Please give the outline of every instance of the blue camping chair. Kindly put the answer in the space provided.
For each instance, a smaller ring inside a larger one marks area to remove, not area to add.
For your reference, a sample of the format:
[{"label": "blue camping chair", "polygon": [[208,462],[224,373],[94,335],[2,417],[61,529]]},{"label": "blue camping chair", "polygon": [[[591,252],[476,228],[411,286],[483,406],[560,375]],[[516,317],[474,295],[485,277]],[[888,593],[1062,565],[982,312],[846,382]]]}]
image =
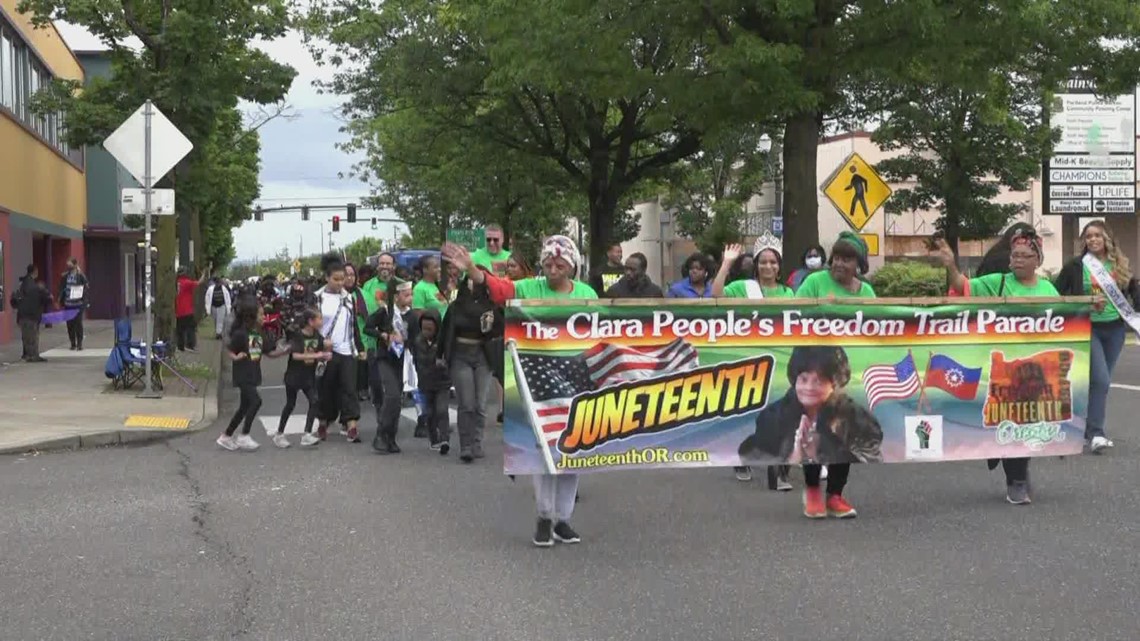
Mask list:
[{"label": "blue camping chair", "polygon": [[[130,319],[121,318],[114,321],[115,343],[109,356],[105,368],[105,376],[112,379],[113,389],[128,389],[137,383],[141,383],[145,375],[147,348],[142,342],[132,341],[132,329]],[[154,363],[152,367],[152,384],[155,389],[163,389],[162,373],[163,357],[165,353],[165,345],[161,342],[156,342],[154,348]]]}]

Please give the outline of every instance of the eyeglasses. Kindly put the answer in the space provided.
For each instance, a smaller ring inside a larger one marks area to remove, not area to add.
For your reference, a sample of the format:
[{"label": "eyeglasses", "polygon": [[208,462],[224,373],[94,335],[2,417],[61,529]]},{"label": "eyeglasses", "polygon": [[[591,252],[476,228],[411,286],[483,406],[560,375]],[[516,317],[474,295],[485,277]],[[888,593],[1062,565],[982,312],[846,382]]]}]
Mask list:
[{"label": "eyeglasses", "polygon": [[486,239],[487,244],[488,243],[501,243],[503,239],[499,238],[490,238],[490,237]]}]

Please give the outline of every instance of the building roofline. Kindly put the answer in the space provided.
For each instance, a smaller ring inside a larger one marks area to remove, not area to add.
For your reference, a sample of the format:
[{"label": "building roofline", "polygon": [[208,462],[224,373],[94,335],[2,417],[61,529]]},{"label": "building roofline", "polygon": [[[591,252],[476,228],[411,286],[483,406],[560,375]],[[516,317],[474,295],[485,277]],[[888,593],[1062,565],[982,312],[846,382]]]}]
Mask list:
[{"label": "building roofline", "polygon": [[821,137],[819,144],[825,144],[858,138],[871,139],[871,133],[863,130],[852,131],[830,136]]}]

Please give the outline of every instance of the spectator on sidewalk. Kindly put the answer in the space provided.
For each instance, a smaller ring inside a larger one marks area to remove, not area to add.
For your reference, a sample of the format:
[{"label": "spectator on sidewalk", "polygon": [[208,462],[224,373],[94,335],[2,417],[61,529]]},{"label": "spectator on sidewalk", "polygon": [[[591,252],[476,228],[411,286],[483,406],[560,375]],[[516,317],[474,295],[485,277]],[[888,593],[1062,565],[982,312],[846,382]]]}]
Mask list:
[{"label": "spectator on sidewalk", "polygon": [[232,291],[220,276],[213,278],[207,289],[205,296],[206,307],[214,321],[215,333],[215,338],[221,340],[225,332],[225,323],[232,307]]},{"label": "spectator on sidewalk", "polygon": [[190,277],[185,267],[179,267],[176,284],[177,290],[175,305],[176,319],[176,344],[178,351],[185,351],[196,352],[197,340],[197,328],[194,297],[197,287],[205,283],[210,269],[203,272],[197,281]]},{"label": "spectator on sidewalk", "polygon": [[47,361],[39,354],[39,338],[40,326],[44,313],[51,307],[52,297],[39,279],[38,269],[33,263],[27,266],[26,274],[10,301],[17,310],[17,321],[20,328],[23,346],[23,360],[30,363]]},{"label": "spectator on sidewalk", "polygon": [[75,310],[75,316],[66,322],[71,351],[78,351],[83,349],[83,318],[88,302],[88,282],[87,278],[80,268],[76,257],[68,259],[67,270],[61,279],[59,289],[60,304],[64,310]]},{"label": "spectator on sidewalk", "polygon": [[663,298],[664,294],[661,288],[653,282],[646,273],[648,265],[646,256],[639,252],[630,255],[625,261],[624,276],[605,293],[608,298]]}]

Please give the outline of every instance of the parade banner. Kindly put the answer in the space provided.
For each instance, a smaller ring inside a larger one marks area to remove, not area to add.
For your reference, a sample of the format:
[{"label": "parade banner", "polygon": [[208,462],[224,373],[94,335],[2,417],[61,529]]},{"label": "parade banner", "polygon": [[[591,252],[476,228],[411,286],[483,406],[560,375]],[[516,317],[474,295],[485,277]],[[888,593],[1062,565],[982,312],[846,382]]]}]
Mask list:
[{"label": "parade banner", "polygon": [[620,469],[713,467],[778,464],[941,461],[1079,454],[1082,450],[1088,396],[1091,298],[1068,297],[1003,299],[869,299],[837,301],[796,300],[512,301],[506,309],[504,467],[507,474],[578,473]]}]

